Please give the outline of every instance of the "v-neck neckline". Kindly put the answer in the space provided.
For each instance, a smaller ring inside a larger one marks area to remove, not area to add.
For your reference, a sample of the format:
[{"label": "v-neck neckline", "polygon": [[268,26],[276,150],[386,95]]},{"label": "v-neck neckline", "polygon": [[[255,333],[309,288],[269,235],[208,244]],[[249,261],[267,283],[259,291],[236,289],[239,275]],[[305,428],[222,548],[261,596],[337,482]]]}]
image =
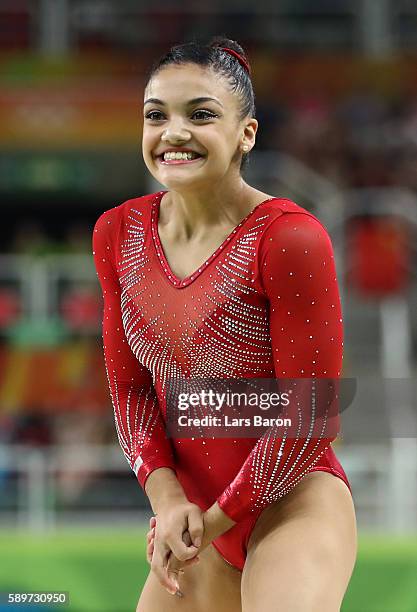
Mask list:
[{"label": "v-neck neckline", "polygon": [[241,227],[254,213],[263,204],[277,198],[271,197],[266,199],[256,205],[235,227],[227,236],[218,247],[202,264],[199,268],[181,280],[172,270],[165,255],[164,249],[159,235],[158,226],[161,200],[164,194],[169,192],[165,190],[156,193],[152,201],[151,220],[151,231],[154,245],[157,253],[158,259],[167,278],[175,287],[179,288],[186,287],[195,280],[212,261],[219,255]]}]

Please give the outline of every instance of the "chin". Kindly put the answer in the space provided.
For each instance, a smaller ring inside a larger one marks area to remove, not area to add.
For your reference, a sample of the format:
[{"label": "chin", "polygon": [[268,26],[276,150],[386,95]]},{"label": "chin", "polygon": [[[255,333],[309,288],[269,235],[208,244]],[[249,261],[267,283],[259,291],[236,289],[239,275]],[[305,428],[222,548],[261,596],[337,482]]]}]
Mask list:
[{"label": "chin", "polygon": [[166,172],[160,170],[160,171],[152,174],[160,181],[167,184],[176,185],[187,185],[200,184],[208,181],[212,181],[213,177],[209,176],[204,172],[197,172],[193,171],[189,172],[186,170],[179,170],[177,173],[173,168],[169,168]]}]

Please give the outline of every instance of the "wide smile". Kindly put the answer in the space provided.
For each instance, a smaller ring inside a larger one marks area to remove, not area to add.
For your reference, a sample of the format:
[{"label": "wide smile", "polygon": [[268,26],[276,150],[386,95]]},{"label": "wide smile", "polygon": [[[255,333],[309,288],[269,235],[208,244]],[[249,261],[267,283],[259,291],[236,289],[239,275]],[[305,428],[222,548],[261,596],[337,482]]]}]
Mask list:
[{"label": "wide smile", "polygon": [[188,159],[182,159],[176,160],[178,159],[170,160],[164,160],[164,156],[163,155],[157,157],[157,161],[162,165],[166,166],[173,165],[189,165],[194,164],[201,161],[205,159],[202,155],[194,159],[186,160]]}]

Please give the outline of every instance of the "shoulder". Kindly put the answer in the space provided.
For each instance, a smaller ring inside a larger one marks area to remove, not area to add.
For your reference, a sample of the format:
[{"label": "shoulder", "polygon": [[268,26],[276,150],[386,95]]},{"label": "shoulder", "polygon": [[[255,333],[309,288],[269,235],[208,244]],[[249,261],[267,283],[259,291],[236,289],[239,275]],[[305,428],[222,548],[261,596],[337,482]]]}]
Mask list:
[{"label": "shoulder", "polygon": [[[268,227],[272,224],[279,226],[283,226],[290,222],[297,224],[304,224],[312,222],[324,226],[320,220],[315,214],[288,198],[276,197],[265,203],[264,209],[268,214],[269,218]],[[276,220],[280,220],[278,224]]]},{"label": "shoulder", "polygon": [[267,222],[260,243],[260,260],[268,253],[278,252],[294,254],[307,251],[311,253],[317,252],[332,251],[331,239],[327,229],[323,223],[316,215],[289,199],[283,198],[276,198],[267,203],[269,213]]},{"label": "shoulder", "polygon": [[324,224],[315,214],[289,199],[277,197],[267,203],[269,218],[264,234],[269,237],[290,234],[297,231],[302,230],[300,235],[308,235],[316,233],[323,234],[329,237],[328,231]]},{"label": "shoulder", "polygon": [[115,239],[121,225],[125,223],[132,211],[144,213],[150,210],[153,199],[161,192],[155,192],[157,193],[148,194],[129,199],[113,207],[102,212],[96,221],[94,227],[94,234],[99,234],[107,239]]},{"label": "shoulder", "polygon": [[92,238],[93,254],[108,252],[114,257],[118,250],[118,245],[120,238],[120,233],[123,226],[128,224],[129,217],[134,214],[136,219],[138,213],[144,214],[146,211],[150,211],[154,198],[159,192],[151,194],[147,194],[142,196],[129,199],[116,206],[102,212],[96,221],[94,226]]},{"label": "shoulder", "polygon": [[258,260],[258,271],[262,290],[267,293],[274,292],[278,282],[282,282],[286,287],[291,288],[297,287],[297,291],[306,284],[309,291],[316,290],[323,282],[327,288],[336,280],[335,261],[332,243],[328,231],[322,222],[312,213],[290,201],[283,207],[277,203],[280,212],[270,218],[260,241]]}]

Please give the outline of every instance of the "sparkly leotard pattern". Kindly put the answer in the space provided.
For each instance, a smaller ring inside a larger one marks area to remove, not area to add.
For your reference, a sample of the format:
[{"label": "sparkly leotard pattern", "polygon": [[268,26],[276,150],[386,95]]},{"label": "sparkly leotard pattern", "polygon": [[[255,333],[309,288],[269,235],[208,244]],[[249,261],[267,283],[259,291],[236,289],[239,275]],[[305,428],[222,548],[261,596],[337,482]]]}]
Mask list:
[{"label": "sparkly leotard pattern", "polygon": [[205,510],[216,501],[237,524],[212,543],[226,560],[242,571],[249,535],[262,509],[288,492],[310,471],[323,470],[341,478],[350,489],[349,482],[331,446],[332,438],[279,438],[266,434],[259,438],[168,438],[165,430],[166,408],[166,380],[178,378],[265,378],[340,377],[342,363],[343,341],[342,315],[332,245],[327,231],[315,216],[290,200],[272,197],[258,204],[236,227],[200,268],[182,280],[173,273],[166,259],[158,233],[159,208],[165,190],[129,200],[103,213],[97,221],[93,233],[94,260],[103,295],[103,342],[105,363],[119,442],[129,464],[143,489],[150,473],[161,466],[174,469],[188,498]]}]

